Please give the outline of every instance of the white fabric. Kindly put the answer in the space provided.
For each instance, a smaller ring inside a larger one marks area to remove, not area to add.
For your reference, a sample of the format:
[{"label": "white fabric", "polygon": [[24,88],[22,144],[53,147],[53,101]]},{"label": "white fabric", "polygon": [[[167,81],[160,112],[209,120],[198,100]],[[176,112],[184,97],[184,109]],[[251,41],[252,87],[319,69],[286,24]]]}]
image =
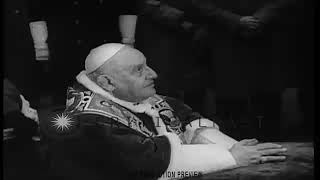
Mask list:
[{"label": "white fabric", "polygon": [[109,43],[97,47],[91,50],[89,54],[86,58],[85,63],[85,68],[87,73],[91,73],[92,72],[101,66],[110,59],[125,46],[124,44],[116,43]]},{"label": "white fabric", "polygon": [[219,126],[217,125],[212,121],[205,118],[200,118],[202,119],[198,119],[191,122],[186,126],[186,131],[184,132],[184,136],[187,143],[190,144],[191,141],[193,137],[196,130],[201,127],[210,127],[219,129]]},{"label": "white fabric", "polygon": [[166,171],[159,179],[163,180],[167,179],[171,179],[173,177],[167,177],[166,174],[173,174],[176,176],[173,178],[183,178],[179,176],[180,172],[187,172],[191,173],[194,172],[198,172],[204,174],[217,171],[222,170],[228,169],[236,167],[236,162],[231,153],[224,147],[217,144],[206,144],[188,145],[182,144],[179,138],[176,134],[172,133],[166,133],[165,135],[169,140],[171,147],[171,156],[169,165]]},{"label": "white fabric", "polygon": [[226,135],[217,129],[213,128],[207,128],[203,130],[196,136],[201,136],[201,138],[204,138],[209,141],[216,144],[221,146],[227,149],[230,149],[234,144],[238,142],[234,139]]},{"label": "white fabric", "polygon": [[34,47],[38,49],[47,49],[48,47],[47,43],[46,43],[48,36],[48,32],[47,25],[45,21],[35,21],[37,22],[33,22],[29,23],[29,25],[34,44]]}]

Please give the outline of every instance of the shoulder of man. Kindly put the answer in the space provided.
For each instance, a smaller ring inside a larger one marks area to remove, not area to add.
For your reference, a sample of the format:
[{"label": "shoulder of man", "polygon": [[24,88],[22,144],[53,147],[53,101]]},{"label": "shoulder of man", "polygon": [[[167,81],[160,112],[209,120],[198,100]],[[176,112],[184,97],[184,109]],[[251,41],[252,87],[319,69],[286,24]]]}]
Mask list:
[{"label": "shoulder of man", "polygon": [[46,134],[48,136],[52,138],[71,138],[80,136],[88,130],[91,129],[98,129],[102,130],[106,132],[112,132],[106,129],[110,128],[115,129],[113,128],[121,129],[134,133],[141,133],[147,136],[149,132],[142,131],[139,125],[139,120],[134,115],[124,108],[108,99],[104,98],[100,95],[92,92],[80,85],[76,85],[73,87],[69,87],[67,93],[66,108],[55,111],[48,112],[46,117],[43,120],[41,128]]}]

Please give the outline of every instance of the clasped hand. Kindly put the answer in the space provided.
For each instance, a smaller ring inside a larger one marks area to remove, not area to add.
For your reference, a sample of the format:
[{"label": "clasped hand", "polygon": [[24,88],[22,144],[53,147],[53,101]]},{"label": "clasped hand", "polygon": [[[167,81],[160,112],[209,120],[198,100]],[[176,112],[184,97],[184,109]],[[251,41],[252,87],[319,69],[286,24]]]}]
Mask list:
[{"label": "clasped hand", "polygon": [[21,113],[26,117],[33,120],[37,123],[39,123],[39,119],[38,115],[37,110],[34,109],[30,107],[30,105],[29,101],[27,101],[21,94],[20,96],[22,103]]},{"label": "clasped hand", "polygon": [[247,29],[257,29],[260,25],[260,21],[256,18],[252,16],[244,16],[240,18],[240,24]]},{"label": "clasped hand", "polygon": [[246,166],[252,164],[256,164],[269,162],[278,161],[282,161],[286,159],[286,156],[283,154],[286,152],[286,148],[283,148],[281,145],[272,143],[260,143],[255,139],[245,139],[235,144],[231,147],[230,151],[236,161],[237,165],[240,166]]},{"label": "clasped hand", "polygon": [[240,33],[243,37],[247,38],[254,37],[258,35],[262,32],[263,26],[263,22],[257,18],[252,16],[244,16],[240,18],[240,27],[241,25]]}]

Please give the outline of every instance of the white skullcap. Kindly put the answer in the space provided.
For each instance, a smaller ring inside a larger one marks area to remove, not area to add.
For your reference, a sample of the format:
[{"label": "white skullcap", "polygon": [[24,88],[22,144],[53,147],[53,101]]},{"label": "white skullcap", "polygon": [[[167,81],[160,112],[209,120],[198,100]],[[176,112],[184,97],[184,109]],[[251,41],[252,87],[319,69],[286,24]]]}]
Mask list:
[{"label": "white skullcap", "polygon": [[87,73],[90,73],[94,71],[101,66],[110,59],[125,46],[124,44],[116,43],[107,43],[109,44],[104,44],[95,48],[91,50],[85,61],[85,69]]}]

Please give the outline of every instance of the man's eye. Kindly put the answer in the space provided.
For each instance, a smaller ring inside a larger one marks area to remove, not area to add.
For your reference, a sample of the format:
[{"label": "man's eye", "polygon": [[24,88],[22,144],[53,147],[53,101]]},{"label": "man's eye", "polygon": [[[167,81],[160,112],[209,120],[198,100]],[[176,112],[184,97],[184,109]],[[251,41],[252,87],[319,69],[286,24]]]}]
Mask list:
[{"label": "man's eye", "polygon": [[142,66],[138,67],[137,70],[138,72],[142,72],[143,68]]}]

